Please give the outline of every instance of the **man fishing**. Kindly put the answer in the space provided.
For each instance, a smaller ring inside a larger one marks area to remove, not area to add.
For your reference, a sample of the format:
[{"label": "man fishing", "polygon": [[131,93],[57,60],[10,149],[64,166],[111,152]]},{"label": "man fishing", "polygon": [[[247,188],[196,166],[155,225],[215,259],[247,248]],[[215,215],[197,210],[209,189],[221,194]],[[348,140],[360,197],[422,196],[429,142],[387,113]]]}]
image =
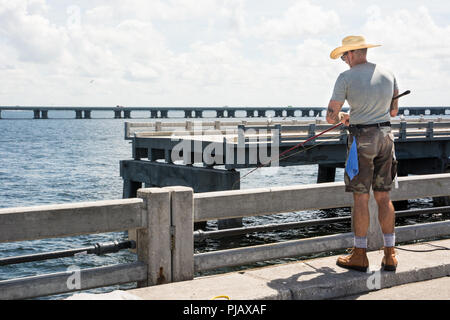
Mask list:
[{"label": "man fishing", "polygon": [[[384,256],[381,263],[384,270],[395,271],[398,263],[394,253],[395,237],[394,229],[395,221],[395,212],[389,193],[393,181],[395,168],[394,139],[390,125],[390,117],[396,117],[398,110],[398,100],[392,98],[398,95],[398,88],[396,80],[393,74],[385,68],[367,61],[367,49],[379,46],[366,43],[362,36],[348,36],[342,40],[342,45],[331,52],[330,57],[334,59],[340,58],[349,65],[350,69],[340,74],[337,79],[327,112],[327,122],[334,124],[341,122],[349,127],[348,154],[345,173],[345,191],[353,193],[354,203],[353,221],[354,229],[354,247],[349,255],[338,258],[337,265],[346,268],[365,272],[369,265],[366,253],[367,249],[367,234],[370,220],[368,207],[369,193],[371,186],[378,206],[378,215],[384,239]],[[351,109],[349,114],[340,111],[346,100]]]}]

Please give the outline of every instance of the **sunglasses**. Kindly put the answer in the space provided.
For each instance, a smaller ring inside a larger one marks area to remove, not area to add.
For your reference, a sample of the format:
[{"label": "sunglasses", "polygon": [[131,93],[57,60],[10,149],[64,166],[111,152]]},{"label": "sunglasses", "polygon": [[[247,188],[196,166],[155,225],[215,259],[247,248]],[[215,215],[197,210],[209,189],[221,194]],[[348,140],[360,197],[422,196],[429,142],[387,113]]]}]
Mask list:
[{"label": "sunglasses", "polygon": [[342,56],[341,57],[342,60],[345,61],[345,57],[347,56],[348,52],[353,52],[356,50],[352,50],[344,52]]}]

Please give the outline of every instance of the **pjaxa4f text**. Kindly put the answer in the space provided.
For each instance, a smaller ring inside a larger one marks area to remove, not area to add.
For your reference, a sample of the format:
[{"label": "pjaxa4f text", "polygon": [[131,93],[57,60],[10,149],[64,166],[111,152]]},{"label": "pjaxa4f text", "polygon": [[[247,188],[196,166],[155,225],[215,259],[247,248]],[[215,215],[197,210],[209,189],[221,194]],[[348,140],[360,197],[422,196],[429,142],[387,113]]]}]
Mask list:
[{"label": "pjaxa4f text", "polygon": [[221,306],[200,306],[192,304],[183,308],[183,315],[198,315],[205,316],[213,318],[219,315],[225,315],[233,317],[240,316],[252,316],[264,315],[265,312],[267,312],[267,305],[263,304],[228,304]]}]

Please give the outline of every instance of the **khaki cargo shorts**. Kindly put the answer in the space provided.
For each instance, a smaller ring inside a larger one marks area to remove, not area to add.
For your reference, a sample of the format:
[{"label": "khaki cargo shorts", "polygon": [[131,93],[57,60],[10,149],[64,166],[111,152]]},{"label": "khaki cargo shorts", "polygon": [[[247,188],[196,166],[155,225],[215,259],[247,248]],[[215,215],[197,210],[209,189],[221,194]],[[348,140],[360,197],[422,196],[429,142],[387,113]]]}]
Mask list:
[{"label": "khaki cargo shorts", "polygon": [[364,193],[369,193],[371,185],[374,191],[390,191],[391,189],[393,180],[396,174],[397,166],[397,161],[395,160],[394,137],[389,126],[382,127],[350,128],[350,133],[347,144],[347,156],[355,137],[357,146],[359,173],[351,180],[345,171],[344,175],[345,187],[345,192]]}]

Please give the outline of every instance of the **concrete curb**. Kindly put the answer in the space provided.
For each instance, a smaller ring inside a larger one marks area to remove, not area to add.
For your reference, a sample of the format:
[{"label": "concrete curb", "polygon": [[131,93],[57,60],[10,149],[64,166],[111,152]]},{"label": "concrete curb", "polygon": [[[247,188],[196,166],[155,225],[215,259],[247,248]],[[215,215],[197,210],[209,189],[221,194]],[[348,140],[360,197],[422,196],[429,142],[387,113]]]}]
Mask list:
[{"label": "concrete curb", "polygon": [[[444,250],[429,252],[412,252],[396,250],[399,265],[396,272],[380,271],[380,265],[383,255],[383,250],[368,252],[370,270],[366,273],[348,270],[336,266],[336,256],[315,259],[224,274],[198,278],[193,280],[173,283],[144,288],[128,290],[127,293],[139,298],[149,300],[209,300],[219,296],[227,296],[232,300],[286,300],[297,299],[310,300],[333,299],[363,294],[373,291],[405,284],[450,276],[450,250]],[[439,246],[450,248],[450,239],[404,246],[400,248],[418,250],[426,250],[435,249]]]}]

